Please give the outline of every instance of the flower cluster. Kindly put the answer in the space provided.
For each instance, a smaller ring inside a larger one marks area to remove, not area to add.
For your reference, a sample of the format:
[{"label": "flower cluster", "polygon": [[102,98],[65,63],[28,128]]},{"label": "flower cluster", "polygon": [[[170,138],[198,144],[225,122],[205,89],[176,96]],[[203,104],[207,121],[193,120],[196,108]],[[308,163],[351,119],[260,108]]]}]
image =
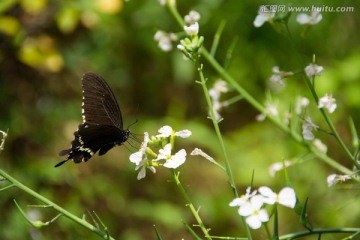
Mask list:
[{"label": "flower cluster", "polygon": [[262,113],[257,115],[256,118],[257,121],[264,121],[267,115],[274,116],[272,117],[277,117],[279,114],[278,110],[275,104],[268,102],[266,102],[265,105],[265,112]]},{"label": "flower cluster", "polygon": [[327,177],[327,179],[328,187],[332,187],[337,184],[340,183],[347,182],[345,181],[351,180],[351,177],[348,175],[344,175],[332,174]]},{"label": "flower cluster", "polygon": [[306,75],[308,78],[312,78],[314,76],[320,76],[324,69],[322,66],[319,66],[315,64],[310,63],[309,65],[305,67],[305,71]]},{"label": "flower cluster", "polygon": [[325,96],[321,97],[319,100],[318,104],[318,108],[325,108],[327,109],[329,113],[333,113],[337,107],[336,101],[337,100],[333,98],[331,94],[325,94]]},{"label": "flower cluster", "polygon": [[295,192],[292,188],[288,187],[283,188],[278,194],[274,192],[268,187],[262,186],[258,190],[252,191],[250,187],[247,189],[245,194],[238,198],[236,198],[230,202],[229,206],[234,207],[238,207],[238,211],[239,215],[245,217],[246,221],[250,228],[257,229],[261,227],[262,223],[269,221],[269,215],[266,209],[263,208],[264,204],[272,205],[279,204],[290,208],[294,208],[296,203],[296,196]]},{"label": "flower cluster", "polygon": [[171,43],[178,40],[178,37],[173,33],[167,33],[163,31],[160,30],[156,32],[154,36],[154,40],[158,42],[158,44],[159,48],[165,52],[171,51],[173,47]]},{"label": "flower cluster", "polygon": [[185,38],[181,40],[180,39],[180,44],[177,45],[178,50],[180,50],[187,58],[191,59],[193,56],[193,54],[197,54],[197,52],[200,48],[201,47],[204,40],[203,36],[199,37],[198,35],[199,31],[199,26],[198,22],[200,18],[201,17],[199,13],[193,10],[189,12],[189,14],[184,17],[184,20],[187,25],[184,26],[184,30],[187,34],[189,36]]},{"label": "flower cluster", "polygon": [[284,87],[285,83],[284,83],[283,79],[290,76],[292,76],[295,74],[292,72],[288,72],[280,71],[280,68],[278,66],[274,66],[272,69],[273,74],[270,78],[270,81],[280,86],[280,87]]},{"label": "flower cluster", "polygon": [[[226,103],[222,102],[220,102],[220,98],[222,93],[225,93],[229,91],[227,84],[225,81],[219,79],[215,82],[213,87],[210,89],[209,90],[209,94],[212,101],[212,106],[216,121],[220,121],[222,118],[219,112],[225,105],[226,107]],[[211,116],[210,110],[209,112],[209,116]]]},{"label": "flower cluster", "polygon": [[[317,131],[320,127],[314,124],[309,116],[304,118],[302,126],[302,134],[304,139],[308,141],[313,141],[313,145],[321,152],[326,153],[327,151],[327,146],[318,139],[315,139],[313,132],[313,130]],[[318,109],[327,109],[328,113],[332,113],[337,109],[336,99],[330,94],[325,94],[323,97],[319,98],[317,105]],[[280,68],[278,66],[274,66],[272,70],[273,73],[269,80],[281,87],[285,86],[283,79],[290,76],[295,74],[292,72],[288,72],[280,71]],[[311,63],[305,67],[304,70],[305,75],[313,82],[315,76],[320,76],[324,69],[324,67]],[[257,121],[262,121],[269,115],[276,117],[280,114],[279,113],[275,105],[269,102],[266,102],[264,112],[256,116]],[[308,106],[310,102],[308,98],[304,97],[297,97],[295,107],[295,113],[298,115],[305,115],[306,111],[305,111]],[[288,124],[288,119],[293,115],[289,112],[285,118],[285,123]]]},{"label": "flower cluster", "polygon": [[[146,169],[150,170],[151,172],[156,173],[156,168],[160,166],[173,169],[177,168],[185,162],[186,158],[186,152],[183,148],[173,155],[172,152],[174,146],[174,142],[176,137],[187,138],[192,134],[189,130],[184,130],[176,132],[169,126],[163,126],[157,131],[160,133],[155,136],[149,137],[149,135],[146,131],[144,134],[144,139],[141,145],[140,150],[130,155],[130,161],[136,165],[135,170],[140,170],[137,177],[138,181],[146,176]],[[156,154],[152,148],[160,148]]]},{"label": "flower cluster", "polygon": [[[255,19],[253,23],[255,27],[261,27],[265,22],[269,22],[271,25],[276,18],[277,20],[276,12],[271,9],[270,9],[265,5],[261,5],[258,11],[258,14]],[[322,16],[320,12],[314,11],[309,15],[302,13],[297,15],[296,20],[299,24],[306,25],[314,25],[318,23],[322,20]]]}]

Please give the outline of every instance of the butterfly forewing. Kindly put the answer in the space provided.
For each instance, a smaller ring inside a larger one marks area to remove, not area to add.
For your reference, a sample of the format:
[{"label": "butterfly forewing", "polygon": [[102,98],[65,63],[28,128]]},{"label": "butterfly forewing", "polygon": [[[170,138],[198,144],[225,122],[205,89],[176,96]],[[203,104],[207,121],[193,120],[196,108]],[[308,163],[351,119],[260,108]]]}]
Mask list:
[{"label": "butterfly forewing", "polygon": [[122,118],[119,106],[113,93],[108,85],[103,78],[94,73],[89,72],[85,74],[82,79],[83,95],[82,105],[83,113],[83,122],[88,124],[101,125],[112,125],[117,127],[122,130],[123,126]]}]

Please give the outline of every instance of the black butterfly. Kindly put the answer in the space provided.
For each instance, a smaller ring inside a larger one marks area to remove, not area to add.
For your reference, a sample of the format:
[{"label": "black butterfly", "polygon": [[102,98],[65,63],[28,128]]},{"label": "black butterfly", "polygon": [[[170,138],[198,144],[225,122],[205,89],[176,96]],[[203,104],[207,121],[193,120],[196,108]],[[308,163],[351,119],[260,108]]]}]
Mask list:
[{"label": "black butterfly", "polygon": [[82,81],[83,94],[82,103],[82,113],[83,123],[79,125],[78,130],[74,132],[75,139],[71,143],[71,149],[62,150],[59,154],[61,156],[67,155],[67,159],[56,164],[55,168],[63,164],[69,160],[73,160],[75,163],[86,162],[99,150],[99,155],[103,155],[116,145],[120,145],[125,142],[126,142],[129,137],[130,133],[129,129],[123,130],[123,122],[121,112],[119,106],[113,93],[108,85],[103,78],[94,73],[89,72],[84,74]]}]

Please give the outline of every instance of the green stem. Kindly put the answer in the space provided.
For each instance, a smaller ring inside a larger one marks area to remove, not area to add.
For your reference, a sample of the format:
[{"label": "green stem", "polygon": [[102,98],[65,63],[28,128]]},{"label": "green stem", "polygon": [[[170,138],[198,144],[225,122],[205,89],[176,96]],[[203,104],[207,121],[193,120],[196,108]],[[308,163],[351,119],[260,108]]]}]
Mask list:
[{"label": "green stem", "polygon": [[354,157],[350,151],[341,138],[333,123],[330,119],[328,115],[324,110],[325,109],[320,109],[322,113],[323,117],[324,115],[325,120],[330,128],[332,132],[332,133],[337,140],[339,144],[349,158],[358,169],[359,167],[359,165]]},{"label": "green stem", "polygon": [[317,229],[312,229],[311,231],[307,231],[290,234],[284,235],[280,237],[281,240],[290,239],[294,239],[301,238],[305,236],[316,235],[322,234],[339,233],[355,233],[360,232],[360,228],[330,228],[326,229],[321,228]]},{"label": "green stem", "polygon": [[[331,130],[332,134],[336,139],[339,144],[345,153],[353,163],[353,164],[359,168],[360,167],[353,155],[352,155],[350,151],[341,138],[336,129],[334,125],[328,115],[325,111],[324,109],[320,109],[320,111],[322,114],[326,122]],[[315,76],[313,76],[312,81],[305,77],[305,81],[311,92],[316,103],[320,102],[319,101],[319,97],[317,95],[315,88]]]},{"label": "green stem", "polygon": [[186,191],[181,183],[179,179],[179,173],[176,173],[174,169],[173,172],[173,176],[176,184],[184,198],[186,202],[186,204],[190,209],[204,235],[206,238],[207,239],[211,239],[211,237],[209,234],[209,233],[201,219],[198,212],[193,205]]},{"label": "green stem", "polygon": [[0,175],[2,176],[6,179],[12,184],[23,191],[37,199],[43,203],[50,206],[58,212],[62,214],[64,216],[77,223],[87,229],[93,232],[104,239],[108,239],[113,240],[115,239],[111,237],[108,237],[107,233],[102,232],[101,230],[95,227],[94,226],[83,219],[80,218],[67,211],[51,201],[34,191],[23,184],[9,175],[4,171],[0,168]]},{"label": "green stem", "polygon": [[218,122],[215,117],[215,113],[212,104],[211,99],[209,95],[204,76],[199,61],[196,61],[197,65],[198,74],[199,74],[200,81],[199,83],[201,84],[209,110],[211,115],[211,119],[217,136],[218,138],[224,159],[226,168],[226,172],[228,176],[231,188],[235,197],[239,197],[237,192],[235,183],[231,169],[230,163],[228,158],[227,153],[225,146],[219,126]]},{"label": "green stem", "polygon": [[[215,131],[218,138],[223,155],[226,168],[226,173],[227,173],[231,188],[235,197],[239,196],[237,191],[236,186],[231,169],[230,162],[228,158],[226,149],[218,123],[218,122],[215,117],[215,115],[210,96],[209,95],[208,90],[206,86],[206,81],[203,74],[202,69],[199,62],[199,58],[197,55],[195,63],[199,74],[200,81],[199,83],[201,84],[204,94],[211,116],[211,120],[212,120]],[[242,222],[249,240],[251,240],[252,239],[250,230],[246,222],[244,217],[241,217]]]},{"label": "green stem", "polygon": [[178,23],[182,28],[182,30],[185,24],[183,19],[177,10],[175,0],[166,0],[166,4],[169,10],[174,17]]}]

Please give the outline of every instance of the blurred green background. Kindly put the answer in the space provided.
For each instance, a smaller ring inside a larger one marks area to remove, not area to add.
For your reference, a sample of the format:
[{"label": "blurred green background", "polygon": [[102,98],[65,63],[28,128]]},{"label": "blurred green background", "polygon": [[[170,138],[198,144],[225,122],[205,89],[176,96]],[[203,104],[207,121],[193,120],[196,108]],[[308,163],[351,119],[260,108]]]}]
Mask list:
[{"label": "blurred green background", "polygon": [[[137,181],[134,166],[128,159],[131,152],[124,147],[114,149],[104,156],[95,156],[88,163],[76,165],[70,162],[56,170],[53,166],[59,161],[58,152],[69,147],[73,134],[81,120],[81,75],[88,71],[96,72],[106,79],[117,97],[122,110],[125,127],[138,120],[131,128],[132,133],[141,134],[146,131],[154,135],[162,125],[171,125],[175,130],[190,129],[194,135],[189,139],[178,141],[189,152],[198,146],[223,164],[219,145],[207,115],[207,109],[200,85],[196,84],[197,76],[191,63],[185,60],[176,49],[167,53],[160,50],[154,38],[155,31],[181,32],[180,28],[165,7],[161,6],[158,1],[123,0],[69,1],[43,0],[0,0],[0,130],[9,130],[5,147],[0,156],[0,167],[31,188],[78,216],[93,210],[98,214],[116,239],[155,239],[154,223],[164,239],[191,239],[181,221],[193,224],[194,220],[166,169],[159,169],[156,175],[149,173],[145,179]],[[210,48],[215,33],[221,21],[226,22],[216,57],[220,63],[225,62],[227,49],[236,38],[237,42],[228,70],[238,82],[261,102],[265,101],[266,92],[273,88],[268,80],[273,66],[280,66],[280,70],[297,72],[303,70],[315,53],[317,62],[326,69],[316,84],[319,96],[331,92],[338,102],[338,109],[331,116],[346,144],[352,146],[348,123],[350,115],[357,126],[360,121],[360,22],[358,1],[257,1],[187,0],[177,2],[180,13],[184,16],[193,9],[201,13],[200,32],[205,38],[205,47]],[[251,180],[251,174],[255,171],[254,187],[266,185],[277,191],[286,185],[282,173],[272,179],[267,170],[272,163],[295,158],[305,151],[270,122],[255,122],[256,111],[244,100],[227,108],[221,113],[225,120],[220,123],[239,192],[244,192]],[[356,190],[327,187],[326,177],[335,171],[315,158],[289,168],[289,176],[302,203],[309,196],[308,208],[310,219],[315,227],[359,227],[359,194]],[[200,214],[212,235],[245,236],[236,209],[227,206],[233,197],[224,173],[204,159],[192,157],[181,168],[181,178],[195,206],[201,206]],[[26,208],[31,204],[40,203],[16,188],[0,192],[0,239],[99,239],[95,235],[63,217],[43,229],[35,229],[26,223],[13,203],[14,198],[33,219],[48,221],[57,214],[50,209]],[[323,13],[323,20],[300,37],[306,27],[295,22],[297,12],[290,15],[289,26],[292,33],[292,41],[273,30],[269,24],[256,29],[253,24],[260,4],[283,4],[295,6],[353,6],[355,11],[346,13]],[[297,95],[311,97],[301,77],[286,80],[286,88],[281,91],[273,89],[271,93],[281,112],[286,112]],[[280,234],[303,230],[295,213],[288,209],[280,209]],[[328,145],[328,154],[347,167],[352,166],[333,138],[317,131],[316,136]],[[312,102],[309,111],[315,123],[326,129],[325,123],[316,109],[316,103]],[[220,77],[205,63],[204,70],[210,86]],[[236,92],[229,92],[224,98],[231,98]],[[339,239],[336,235],[325,239]],[[258,239],[264,238],[260,230]],[[7,185],[0,182],[0,188]]]}]

